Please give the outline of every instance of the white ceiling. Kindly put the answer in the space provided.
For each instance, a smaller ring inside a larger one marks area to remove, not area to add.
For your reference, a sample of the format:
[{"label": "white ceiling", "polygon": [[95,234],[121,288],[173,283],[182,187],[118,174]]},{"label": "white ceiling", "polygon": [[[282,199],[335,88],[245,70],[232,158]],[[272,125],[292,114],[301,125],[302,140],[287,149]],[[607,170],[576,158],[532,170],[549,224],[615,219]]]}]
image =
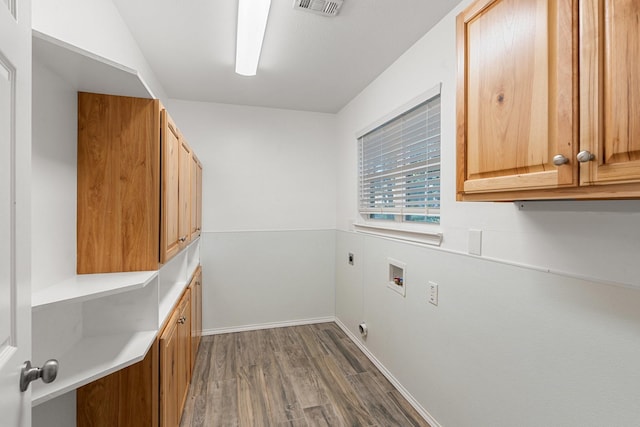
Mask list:
[{"label": "white ceiling", "polygon": [[461,0],[345,0],[339,16],[329,18],[293,9],[293,0],[272,0],[270,12],[257,76],[245,77],[234,74],[237,0],[113,0],[157,77],[170,98],[335,113],[351,100],[455,6]]}]

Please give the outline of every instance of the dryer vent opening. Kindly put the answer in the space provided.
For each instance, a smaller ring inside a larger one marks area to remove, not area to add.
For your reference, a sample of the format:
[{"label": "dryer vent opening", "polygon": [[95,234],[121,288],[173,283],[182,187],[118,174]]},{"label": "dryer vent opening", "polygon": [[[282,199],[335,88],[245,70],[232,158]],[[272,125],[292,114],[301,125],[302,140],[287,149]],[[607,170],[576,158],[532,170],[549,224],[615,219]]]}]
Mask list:
[{"label": "dryer vent opening", "polygon": [[359,324],[359,330],[362,337],[364,338],[367,336],[368,332],[367,326],[366,323],[362,322],[364,323]]}]

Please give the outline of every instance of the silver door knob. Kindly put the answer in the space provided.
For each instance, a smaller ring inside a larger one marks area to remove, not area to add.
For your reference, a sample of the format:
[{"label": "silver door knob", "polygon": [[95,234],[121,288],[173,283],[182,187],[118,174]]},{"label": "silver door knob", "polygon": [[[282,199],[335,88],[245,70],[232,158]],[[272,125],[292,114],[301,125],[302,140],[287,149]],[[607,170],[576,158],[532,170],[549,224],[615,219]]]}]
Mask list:
[{"label": "silver door knob", "polygon": [[558,154],[553,157],[553,164],[557,166],[560,166],[569,163],[569,159],[563,155],[562,154]]},{"label": "silver door knob", "polygon": [[56,379],[59,365],[57,360],[52,359],[47,361],[46,361],[42,368],[36,367],[32,367],[31,362],[29,361],[24,362],[21,370],[20,381],[20,391],[25,392],[28,388],[29,384],[33,381],[40,379],[45,383],[51,383]]},{"label": "silver door knob", "polygon": [[593,160],[595,159],[595,155],[586,150],[582,151],[580,151],[577,155],[577,160],[582,163],[588,162]]}]

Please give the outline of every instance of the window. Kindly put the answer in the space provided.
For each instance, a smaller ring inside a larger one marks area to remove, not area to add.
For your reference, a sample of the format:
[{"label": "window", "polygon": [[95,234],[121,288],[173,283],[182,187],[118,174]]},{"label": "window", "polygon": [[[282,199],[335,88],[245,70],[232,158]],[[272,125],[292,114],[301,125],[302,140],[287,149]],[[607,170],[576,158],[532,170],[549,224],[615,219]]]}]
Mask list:
[{"label": "window", "polygon": [[431,96],[417,105],[363,134],[358,138],[359,148],[359,212],[366,220],[386,220],[413,223],[440,223],[440,94],[438,86],[437,94]]}]

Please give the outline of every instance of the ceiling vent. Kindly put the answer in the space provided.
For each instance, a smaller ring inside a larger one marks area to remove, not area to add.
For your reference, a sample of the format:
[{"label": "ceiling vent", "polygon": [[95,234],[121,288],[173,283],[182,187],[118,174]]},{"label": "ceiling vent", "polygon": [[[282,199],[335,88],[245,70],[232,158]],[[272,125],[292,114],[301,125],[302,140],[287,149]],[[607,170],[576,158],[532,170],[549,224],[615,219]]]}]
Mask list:
[{"label": "ceiling vent", "polygon": [[294,0],[294,9],[306,11],[324,16],[334,16],[338,15],[340,9],[343,3],[343,0]]}]

